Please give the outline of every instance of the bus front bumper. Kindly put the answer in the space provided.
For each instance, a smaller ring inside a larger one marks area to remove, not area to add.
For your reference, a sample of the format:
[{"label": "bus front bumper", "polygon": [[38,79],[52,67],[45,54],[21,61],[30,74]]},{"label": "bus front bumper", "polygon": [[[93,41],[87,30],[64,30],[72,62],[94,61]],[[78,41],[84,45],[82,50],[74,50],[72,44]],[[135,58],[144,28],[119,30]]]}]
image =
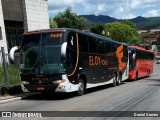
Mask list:
[{"label": "bus front bumper", "polygon": [[52,83],[54,84],[42,85],[29,85],[21,84],[21,89],[22,87],[23,92],[40,92],[47,91],[62,92],[73,92],[78,90],[79,88],[79,84],[75,84],[77,85],[71,83],[67,81],[64,82],[59,84],[56,84]]}]

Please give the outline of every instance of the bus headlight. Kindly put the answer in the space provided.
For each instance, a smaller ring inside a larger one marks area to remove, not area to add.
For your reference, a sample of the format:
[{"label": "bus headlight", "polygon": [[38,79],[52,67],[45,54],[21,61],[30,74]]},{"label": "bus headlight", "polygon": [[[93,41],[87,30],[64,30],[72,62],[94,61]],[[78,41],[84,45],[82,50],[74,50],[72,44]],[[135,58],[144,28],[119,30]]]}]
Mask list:
[{"label": "bus headlight", "polygon": [[51,83],[58,84],[65,82],[65,80],[55,80],[57,81],[54,81]]},{"label": "bus headlight", "polygon": [[22,84],[28,85],[30,82],[26,81],[21,81]]}]

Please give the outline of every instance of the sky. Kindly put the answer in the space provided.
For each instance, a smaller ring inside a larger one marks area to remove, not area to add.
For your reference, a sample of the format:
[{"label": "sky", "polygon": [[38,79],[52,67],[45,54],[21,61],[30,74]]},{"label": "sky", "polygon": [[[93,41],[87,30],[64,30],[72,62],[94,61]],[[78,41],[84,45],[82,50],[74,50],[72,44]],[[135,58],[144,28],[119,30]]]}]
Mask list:
[{"label": "sky", "polygon": [[160,16],[160,0],[48,0],[49,14],[49,15],[52,19],[58,12],[62,12],[66,10],[66,8],[71,7],[73,12],[74,12],[78,15],[88,15],[93,14],[97,16],[100,15],[108,15],[108,16],[120,19],[129,19],[134,18],[138,16],[147,17],[151,17]]}]

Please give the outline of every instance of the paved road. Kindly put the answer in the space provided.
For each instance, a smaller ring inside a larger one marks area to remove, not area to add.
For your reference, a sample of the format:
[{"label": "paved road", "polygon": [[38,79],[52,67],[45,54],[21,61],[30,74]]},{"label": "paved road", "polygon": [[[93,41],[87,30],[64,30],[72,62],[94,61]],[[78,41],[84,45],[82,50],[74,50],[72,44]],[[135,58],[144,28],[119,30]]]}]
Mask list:
[{"label": "paved road", "polygon": [[[89,89],[87,93],[85,95],[81,96],[76,96],[73,94],[58,94],[50,96],[51,95],[45,95],[39,94],[31,96],[23,100],[0,105],[0,111],[160,111],[160,64],[155,64],[154,74],[152,76],[148,78],[144,78],[133,82],[129,82],[127,81],[122,83],[122,85],[115,87],[110,87],[109,85],[96,88],[92,89]],[[86,117],[84,116],[76,118],[77,119],[96,119],[117,119],[115,120],[134,119],[138,120],[141,119],[146,120],[146,119],[150,120],[155,119],[153,120],[158,120],[160,119],[160,115],[159,113],[159,118],[155,117],[154,118],[148,117],[147,118],[133,117],[125,118],[127,117],[118,117],[118,114],[113,117],[97,117],[105,114],[107,113],[95,113],[97,114],[90,113],[96,116],[94,117]],[[55,119],[66,119],[66,118],[62,118],[58,117],[59,118],[54,118]],[[45,118],[45,119],[49,120],[53,119],[53,118]],[[75,119],[73,116],[72,118],[68,118],[69,119]],[[39,117],[38,120],[40,119]]]}]

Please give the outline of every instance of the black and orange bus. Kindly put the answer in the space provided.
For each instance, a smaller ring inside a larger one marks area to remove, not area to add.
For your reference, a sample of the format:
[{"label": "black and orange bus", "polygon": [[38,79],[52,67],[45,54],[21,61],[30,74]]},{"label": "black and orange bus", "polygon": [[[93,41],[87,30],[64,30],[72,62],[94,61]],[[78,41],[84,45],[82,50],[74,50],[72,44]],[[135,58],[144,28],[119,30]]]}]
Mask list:
[{"label": "black and orange bus", "polygon": [[70,28],[59,28],[55,29],[43,30],[27,32],[23,34],[23,39],[22,43],[20,47],[13,47],[10,52],[10,59],[13,63],[14,59],[14,53],[18,48],[20,52],[21,63],[20,67],[21,73],[20,71],[21,80],[22,84],[21,84],[23,91],[28,92],[37,91],[42,92],[46,91],[65,92],[70,92],[77,91],[78,95],[82,95],[84,93],[85,89],[98,86],[107,84],[111,84],[114,86],[118,85],[124,80],[128,78],[129,71],[128,58],[128,47],[125,43],[121,43],[105,37],[99,35]]},{"label": "black and orange bus", "polygon": [[134,46],[130,46],[128,47],[129,49],[129,78],[127,79],[132,80],[137,80],[139,78],[145,77],[149,77],[152,72],[153,74],[154,60],[154,52],[151,50],[147,50],[141,47]]}]

